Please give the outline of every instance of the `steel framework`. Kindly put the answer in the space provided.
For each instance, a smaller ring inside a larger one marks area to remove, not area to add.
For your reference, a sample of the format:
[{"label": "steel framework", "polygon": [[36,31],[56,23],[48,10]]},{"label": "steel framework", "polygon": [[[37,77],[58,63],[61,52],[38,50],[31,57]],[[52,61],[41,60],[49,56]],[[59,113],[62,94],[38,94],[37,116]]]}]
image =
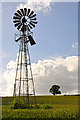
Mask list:
[{"label": "steel framework", "polygon": [[[23,100],[26,100],[26,104],[30,105],[28,104],[30,104],[30,100],[29,97],[30,95],[34,96],[34,101],[36,105],[36,99],[34,85],[33,77],[32,73],[31,64],[29,51],[28,46],[28,37],[31,33],[28,32],[27,36],[24,31],[24,34],[23,32],[18,35],[22,38],[21,39],[19,42],[19,50],[17,60],[17,64],[16,73],[14,87],[14,91],[13,95],[14,97],[19,96],[20,99],[20,96],[23,96]],[[14,35],[17,36],[17,34]]]}]

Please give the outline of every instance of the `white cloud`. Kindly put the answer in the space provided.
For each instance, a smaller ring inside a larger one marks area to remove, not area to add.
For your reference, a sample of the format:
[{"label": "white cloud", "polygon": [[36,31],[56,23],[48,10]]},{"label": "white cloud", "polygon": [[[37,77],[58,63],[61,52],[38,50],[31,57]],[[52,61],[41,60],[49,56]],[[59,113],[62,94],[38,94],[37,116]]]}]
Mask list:
[{"label": "white cloud", "polygon": [[78,43],[76,42],[72,44],[72,48],[78,48]]},{"label": "white cloud", "polygon": [[74,89],[76,90],[73,90],[69,92],[66,93],[66,95],[69,94],[69,95],[73,93],[74,96],[77,92],[78,94],[78,89]]},{"label": "white cloud", "polygon": [[76,43],[78,42],[76,42],[72,44],[72,48],[75,48],[80,49],[80,42]]},{"label": "white cloud", "polygon": [[[78,88],[78,57],[76,56],[68,56],[70,57],[62,58],[64,57],[59,57],[52,59],[47,59],[42,61],[40,60],[36,63],[32,63],[32,69],[34,77],[34,81],[35,85],[36,94],[49,94],[49,90],[50,88],[53,84],[57,84],[60,85],[62,93],[62,94],[65,93],[73,94],[77,92]],[[1,95],[11,95],[13,94],[13,90],[15,78],[15,71],[16,61],[11,60],[8,64],[7,63],[6,69],[4,72],[3,71],[2,78],[0,78],[0,83],[5,85],[1,85],[0,89],[1,93]]]},{"label": "white cloud", "polygon": [[6,68],[8,69],[12,69],[16,68],[16,62],[13,60],[12,60],[7,64]]},{"label": "white cloud", "polygon": [[34,78],[36,86],[36,92],[40,94],[41,93],[47,94],[49,92],[49,88],[54,84],[58,84],[62,87],[61,88],[62,93],[66,92],[70,92],[76,89],[78,89],[78,58],[77,56],[74,56],[70,57],[66,57],[65,59],[60,57],[55,59],[56,60],[50,60],[38,61],[38,63],[37,64],[33,64],[33,69],[34,73],[36,73],[35,77]]},{"label": "white cloud", "polygon": [[24,7],[29,8],[38,12],[41,11],[45,13],[46,12],[50,10],[51,8],[51,4],[55,3],[54,2],[54,0],[27,0],[26,3],[21,3],[17,8],[17,9],[24,8]]}]

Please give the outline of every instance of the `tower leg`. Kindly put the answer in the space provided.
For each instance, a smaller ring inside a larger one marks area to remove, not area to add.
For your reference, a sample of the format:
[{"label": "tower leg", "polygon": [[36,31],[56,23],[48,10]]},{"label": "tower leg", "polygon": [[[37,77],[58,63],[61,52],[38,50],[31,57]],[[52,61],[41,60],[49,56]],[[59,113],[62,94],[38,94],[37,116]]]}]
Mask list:
[{"label": "tower leg", "polygon": [[[34,86],[33,76],[31,67],[31,63],[30,59],[29,48],[28,50],[27,48],[29,59],[30,71],[32,80],[33,88],[33,93],[35,101],[35,105],[38,105],[36,103],[36,99]],[[28,44],[27,47],[28,48]]]},{"label": "tower leg", "polygon": [[17,63],[16,73],[14,86],[14,91],[13,95],[15,98],[16,94],[16,81],[18,72],[19,64],[20,53],[21,47],[21,43],[19,46],[19,51]]},{"label": "tower leg", "polygon": [[28,83],[28,65],[27,60],[28,62],[27,53],[27,48],[25,47],[27,47],[25,43],[25,40],[24,42],[24,56],[25,64],[25,68],[26,72],[25,70],[26,80],[26,86],[27,84],[26,93],[26,98],[27,96],[26,100],[28,101],[26,101],[29,106],[29,90],[28,86],[29,88]]},{"label": "tower leg", "polygon": [[20,58],[21,56],[20,61],[20,78],[19,91],[19,98],[21,95],[21,85],[22,73],[22,56],[23,46],[23,42],[21,40],[21,51],[20,49],[21,53],[21,54]]}]

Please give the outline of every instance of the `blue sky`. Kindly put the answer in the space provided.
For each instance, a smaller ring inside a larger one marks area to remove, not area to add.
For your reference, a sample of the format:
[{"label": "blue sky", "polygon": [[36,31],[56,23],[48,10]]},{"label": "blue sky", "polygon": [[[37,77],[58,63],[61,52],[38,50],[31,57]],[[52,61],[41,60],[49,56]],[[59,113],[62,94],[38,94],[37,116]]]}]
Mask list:
[{"label": "blue sky", "polygon": [[[43,7],[40,11],[35,11],[37,14],[37,19],[38,23],[34,29],[32,30],[34,39],[35,39],[36,43],[36,45],[32,46],[29,45],[30,54],[31,58],[33,75],[35,84],[36,94],[50,94],[49,92],[49,88],[54,84],[59,84],[61,87],[62,94],[66,93],[67,94],[74,94],[78,93],[78,63],[77,51],[78,45],[78,3],[76,2],[55,2],[51,4],[50,4],[48,0],[46,3],[43,2],[42,6],[38,3],[37,6],[41,7]],[[15,43],[14,35],[17,30],[14,26],[13,23],[13,16],[16,11],[16,10],[20,3],[18,2],[3,2],[2,5],[2,55],[3,53],[2,60],[2,67],[3,69],[0,68],[0,72],[3,70],[3,74],[1,75],[0,76],[0,82],[1,88],[0,86],[1,95],[13,95],[13,86],[15,78],[16,60],[17,55],[18,51],[18,45],[19,44]],[[34,0],[27,0],[29,2]],[[32,2],[33,7],[34,7],[34,3]],[[47,12],[45,13],[44,14],[46,8]],[[45,8],[44,4],[47,6]],[[40,0],[38,1],[43,1],[41,0]]]},{"label": "blue sky", "polygon": [[[33,36],[37,44],[34,46],[33,47],[29,46],[31,55],[31,60],[32,62],[36,62],[40,59],[42,60],[46,58],[49,58],[57,56],[63,56],[63,57],[72,55],[76,55],[76,53],[72,48],[72,44],[76,43],[78,40],[78,3],[74,2],[55,2],[55,3],[51,5],[51,10],[49,11],[45,14],[41,11],[39,12],[37,12],[37,17],[38,23],[34,29],[32,30],[33,32]],[[18,51],[18,46],[14,41],[14,35],[17,30],[14,26],[12,21],[13,21],[12,17],[13,17],[14,12],[16,12],[16,8],[19,4],[19,2],[7,2],[2,3],[2,50],[4,55],[3,60],[4,67],[11,59],[15,59],[17,55],[16,55]]]}]

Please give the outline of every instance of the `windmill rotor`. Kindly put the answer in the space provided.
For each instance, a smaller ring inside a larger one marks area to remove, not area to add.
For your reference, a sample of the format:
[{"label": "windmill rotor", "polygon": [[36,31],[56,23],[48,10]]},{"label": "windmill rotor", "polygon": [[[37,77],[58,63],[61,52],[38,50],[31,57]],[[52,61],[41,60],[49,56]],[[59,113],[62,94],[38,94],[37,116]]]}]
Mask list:
[{"label": "windmill rotor", "polygon": [[37,21],[36,17],[36,13],[35,15],[33,10],[32,12],[30,9],[25,8],[23,9],[17,10],[13,17],[14,26],[20,31],[24,32],[28,30],[29,32],[31,28],[32,30],[33,26],[34,28],[36,23],[37,25],[36,19]]}]

